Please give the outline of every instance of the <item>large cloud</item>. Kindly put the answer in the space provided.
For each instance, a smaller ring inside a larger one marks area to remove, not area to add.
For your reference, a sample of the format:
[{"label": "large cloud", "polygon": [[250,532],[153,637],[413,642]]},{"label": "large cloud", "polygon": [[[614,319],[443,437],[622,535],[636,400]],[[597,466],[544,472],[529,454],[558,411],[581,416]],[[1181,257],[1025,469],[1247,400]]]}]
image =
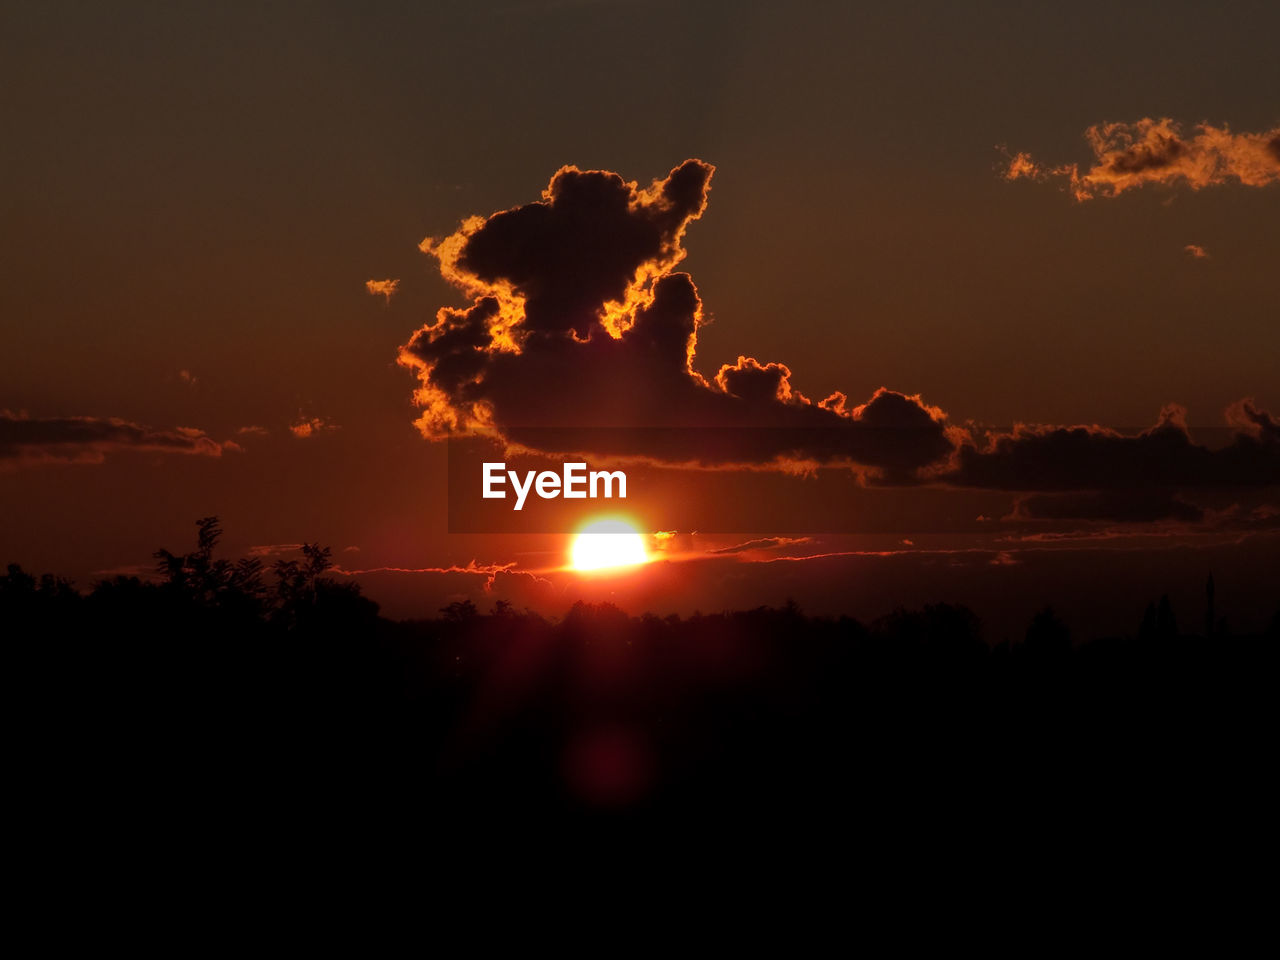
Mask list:
[{"label": "large cloud", "polygon": [[129,449],[155,452],[216,456],[235,444],[219,444],[196,428],[156,429],[118,418],[73,417],[59,418],[33,418],[4,411],[0,413],[0,467],[45,462],[101,462],[108,452]]},{"label": "large cloud", "polygon": [[[690,159],[644,189],[611,172],[561,168],[538,201],[486,217],[472,217],[445,239],[424,241],[421,248],[438,259],[442,275],[472,298],[469,307],[444,307],[401,348],[400,361],[418,375],[419,428],[429,439],[478,433],[538,452],[634,456],[668,464],[726,467],[783,467],[851,464],[881,483],[919,482],[1026,493],[1160,489],[1167,502],[1135,506],[1132,498],[1025,500],[1020,515],[1187,516],[1194,510],[1170,499],[1175,491],[1196,487],[1263,486],[1280,482],[1280,427],[1267,413],[1244,401],[1229,410],[1230,429],[1223,443],[1204,447],[1191,439],[1177,407],[1169,407],[1152,429],[1127,435],[1101,427],[1021,427],[979,443],[919,397],[880,388],[865,404],[852,403],[840,392],[815,402],[799,390],[788,365],[742,356],[706,377],[695,368],[702,304],[692,278],[674,269],[684,259],[684,232],[706,209],[713,167]],[[1128,132],[1110,126],[1095,133],[1100,168],[1073,180],[1115,193],[1152,178],[1180,177],[1197,186],[1228,175],[1251,184],[1268,180],[1278,133],[1234,136],[1207,128],[1185,144],[1167,121],[1144,121]],[[1029,159],[1014,164],[1028,176]]]},{"label": "large cloud", "polygon": [[661,462],[740,466],[779,462],[851,463],[896,479],[943,458],[953,449],[943,413],[914,397],[881,388],[865,404],[853,405],[839,392],[817,403],[794,387],[789,367],[741,356],[708,380],[693,367],[703,306],[691,277],[672,269],[686,256],[682,241],[688,225],[705,211],[713,166],[690,159],[644,189],[614,173],[565,167],[554,175],[541,200],[485,218],[473,217],[445,239],[424,241],[422,249],[438,258],[442,275],[473,298],[469,308],[441,308],[435,322],[417,331],[399,356],[419,377],[420,430],[431,439],[458,433],[494,432],[507,441],[550,451],[547,428],[593,428],[591,452],[648,457]]},{"label": "large cloud", "polygon": [[1004,173],[1006,180],[1028,179],[1063,182],[1078,201],[1101,197],[1112,197],[1147,184],[1184,185],[1194,190],[1209,186],[1234,182],[1248,186],[1260,187],[1280,181],[1280,127],[1257,133],[1232,133],[1226,126],[1198,125],[1191,134],[1185,134],[1177,123],[1168,118],[1144,118],[1134,123],[1108,123],[1091,126],[1085,134],[1094,155],[1094,162],[1082,170],[1077,163],[1046,167],[1024,152],[1011,156]]}]

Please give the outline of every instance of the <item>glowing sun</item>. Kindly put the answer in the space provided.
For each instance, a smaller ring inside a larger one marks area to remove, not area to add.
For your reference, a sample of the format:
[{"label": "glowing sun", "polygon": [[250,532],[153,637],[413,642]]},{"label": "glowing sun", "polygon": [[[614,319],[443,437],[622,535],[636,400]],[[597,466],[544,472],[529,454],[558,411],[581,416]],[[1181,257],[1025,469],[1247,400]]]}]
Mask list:
[{"label": "glowing sun", "polygon": [[582,529],[574,539],[571,550],[571,564],[574,569],[584,571],[639,565],[649,560],[644,537],[625,521],[614,519],[593,522]]}]

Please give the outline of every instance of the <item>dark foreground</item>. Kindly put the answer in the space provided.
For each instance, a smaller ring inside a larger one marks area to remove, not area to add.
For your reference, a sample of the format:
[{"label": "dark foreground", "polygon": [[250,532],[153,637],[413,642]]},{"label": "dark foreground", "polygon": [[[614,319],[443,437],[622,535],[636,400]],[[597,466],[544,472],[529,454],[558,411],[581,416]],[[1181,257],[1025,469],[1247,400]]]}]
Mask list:
[{"label": "dark foreground", "polygon": [[212,560],[217,527],[196,554],[160,557],[170,567],[162,584],[119,579],[82,596],[51,577],[39,583],[13,568],[0,582],[0,601],[20,731],[18,794],[38,815],[51,849],[236,850],[261,842],[330,846],[352,834],[372,844],[449,843],[510,828],[555,831],[565,824],[665,828],[746,844],[910,851],[958,840],[991,854],[998,844],[1049,857],[1083,843],[1114,856],[1181,864],[1261,847],[1260,815],[1272,798],[1277,634],[1249,637],[1181,635],[1162,611],[1130,636],[1073,644],[1065,626],[1046,610],[1028,629],[1025,642],[991,649],[968,610],[943,604],[870,623],[807,618],[796,609],[765,609],[690,618],[627,617],[612,607],[575,606],[559,623],[502,608],[483,615],[459,603],[429,622],[387,622],[355,587],[325,579],[323,550],[276,570],[273,584],[252,564]]}]

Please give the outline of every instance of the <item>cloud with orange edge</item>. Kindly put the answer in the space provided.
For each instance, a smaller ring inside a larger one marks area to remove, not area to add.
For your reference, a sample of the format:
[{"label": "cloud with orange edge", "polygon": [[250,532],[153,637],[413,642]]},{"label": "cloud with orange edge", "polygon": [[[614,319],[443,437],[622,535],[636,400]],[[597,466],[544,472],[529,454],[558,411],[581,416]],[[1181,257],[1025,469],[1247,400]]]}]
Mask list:
[{"label": "cloud with orange edge", "polygon": [[1084,135],[1094,156],[1092,162],[1083,166],[1076,163],[1045,165],[1024,152],[1009,154],[1001,175],[1008,181],[1024,179],[1060,183],[1079,202],[1097,198],[1108,198],[1149,185],[1195,189],[1231,183],[1262,188],[1280,181],[1280,126],[1260,132],[1234,133],[1225,125],[1199,124],[1186,133],[1173,119],[1145,117],[1133,123],[1111,122],[1089,126]]},{"label": "cloud with orange edge", "polygon": [[[469,217],[448,237],[423,241],[420,249],[437,259],[442,276],[471,299],[467,307],[444,307],[401,348],[398,360],[418,377],[419,430],[429,439],[478,433],[550,453],[538,428],[600,428],[593,454],[639,456],[656,462],[742,465],[849,464],[898,478],[945,457],[954,448],[944,412],[914,396],[882,388],[862,404],[849,403],[843,393],[812,401],[794,383],[790,366],[743,355],[708,378],[696,369],[697,333],[704,321],[702,303],[691,277],[674,269],[685,257],[685,231],[706,211],[714,166],[691,158],[645,187],[610,171],[561,167],[537,201],[484,217]],[[644,434],[617,428],[702,429],[699,439],[660,431]]]},{"label": "cloud with orange edge", "polygon": [[399,279],[370,279],[365,282],[365,286],[368,293],[373,296],[382,296],[387,304],[397,291],[400,281]]},{"label": "cloud with orange edge", "polygon": [[314,437],[323,433],[341,429],[338,425],[324,418],[316,416],[310,417],[303,416],[289,426],[289,431],[295,438],[306,439]]},{"label": "cloud with orange edge", "polygon": [[[462,307],[443,307],[400,348],[399,361],[417,377],[418,428],[428,440],[460,435],[489,437],[517,452],[567,453],[684,468],[774,470],[803,474],[825,467],[850,467],[869,483],[910,483],[1029,492],[1104,490],[1161,483],[1171,491],[1187,487],[1273,484],[1280,481],[1280,428],[1270,414],[1248,401],[1229,410],[1226,446],[1212,449],[1192,440],[1180,407],[1168,406],[1152,429],[1127,435],[1099,426],[1027,426],[981,439],[917,395],[881,388],[861,404],[838,391],[818,400],[801,391],[790,365],[743,355],[707,377],[695,366],[703,306],[691,276],[674,268],[684,259],[686,230],[706,211],[714,167],[689,159],[646,187],[608,171],[561,167],[537,201],[483,217],[470,217],[446,238],[425,240],[420,248],[438,261],[441,275],[471,300]],[[1111,127],[1093,136],[1113,173],[1136,177],[1165,168],[1160,151],[1182,164],[1209,146],[1171,146],[1169,122],[1144,122],[1128,135]],[[1116,498],[1027,501],[1023,511],[1123,512]],[[1228,168],[1244,183],[1265,180],[1245,159]],[[1195,185],[1214,177],[1193,164],[1182,177]],[[1010,166],[1021,177],[1039,168],[1026,156]],[[1253,148],[1216,137],[1218,151]],[[1102,174],[1077,174],[1076,182],[1102,184]],[[1130,189],[1131,181],[1120,179],[1112,192]]]}]

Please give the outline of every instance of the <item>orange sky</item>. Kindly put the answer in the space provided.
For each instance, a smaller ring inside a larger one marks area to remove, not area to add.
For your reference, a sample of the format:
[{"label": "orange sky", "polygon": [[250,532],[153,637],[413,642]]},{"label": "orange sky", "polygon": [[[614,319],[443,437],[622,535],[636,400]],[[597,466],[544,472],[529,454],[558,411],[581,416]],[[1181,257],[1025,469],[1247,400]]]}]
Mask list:
[{"label": "orange sky", "polygon": [[[397,351],[443,307],[465,309],[472,301],[418,244],[451,235],[465,219],[535,202],[562,165],[614,171],[644,188],[690,157],[716,165],[707,207],[682,240],[686,257],[658,272],[688,271],[702,304],[692,371],[708,384],[741,357],[787,365],[790,387],[816,404],[840,390],[852,408],[884,386],[944,412],[947,426],[979,438],[1017,423],[1147,429],[1174,403],[1199,443],[1231,443],[1224,410],[1246,397],[1261,411],[1280,412],[1274,359],[1279,353],[1280,189],[1267,166],[1276,113],[1271,45],[1280,17],[1271,5],[1165,5],[1158,17],[1101,4],[1031,11],[1013,3],[964,12],[943,4],[871,12],[823,3],[788,12],[761,4],[529,4],[311,6],[240,12],[159,8],[122,13],[53,6],[6,11],[0,35],[6,186],[0,237],[0,498],[0,559],[90,582],[103,571],[149,566],[153,549],[189,542],[198,516],[221,515],[230,551],[321,540],[348,570],[443,569],[475,562],[538,569],[564,549],[556,534],[449,534],[446,449],[415,431],[414,376],[396,364]],[[706,552],[787,530],[768,526],[789,501],[843,503],[816,551],[845,558],[787,563],[813,572],[799,583],[763,559],[719,555],[666,581],[654,570],[625,596],[636,609],[712,608],[805,594],[813,605],[874,615],[899,600],[999,596],[992,577],[1088,598],[1092,560],[1027,553],[1032,534],[1164,557],[1145,565],[1194,595],[1210,553],[1260,597],[1259,557],[1274,557],[1276,486],[1253,477],[1150,493],[1167,508],[1114,534],[1127,503],[991,479],[991,466],[951,486],[833,489],[832,479],[772,478],[768,495],[734,480],[655,478],[653,484],[744,507],[762,496],[759,525],[695,547]],[[430,613],[449,595],[487,597],[483,574],[363,575],[370,593],[397,614]],[[586,587],[563,583],[540,602],[554,606]]]}]

